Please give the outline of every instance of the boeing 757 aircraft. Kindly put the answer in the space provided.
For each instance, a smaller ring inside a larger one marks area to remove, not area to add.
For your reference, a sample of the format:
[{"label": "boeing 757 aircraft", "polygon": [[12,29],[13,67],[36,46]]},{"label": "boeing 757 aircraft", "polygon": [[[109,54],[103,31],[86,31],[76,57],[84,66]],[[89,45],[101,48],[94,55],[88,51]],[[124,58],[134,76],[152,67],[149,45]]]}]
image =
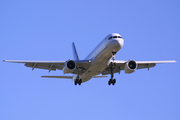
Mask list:
[{"label": "boeing 757 aircraft", "polygon": [[[134,70],[146,68],[149,70],[152,66],[153,68],[156,64],[163,63],[169,63],[176,62],[175,60],[165,61],[141,61],[127,60],[129,61],[121,60],[115,60],[115,56],[118,51],[122,48],[124,44],[124,41],[120,34],[114,33],[112,33],[105,37],[89,55],[83,60],[79,60],[78,54],[76,50],[75,45],[76,44],[72,43],[73,55],[74,60],[58,61],[33,61],[13,60],[4,60],[4,62],[24,63],[26,67],[31,67],[33,71],[35,67],[36,68],[49,70],[49,72],[52,70],[62,70],[64,74],[71,73],[75,75],[71,76],[43,76],[41,77],[50,78],[62,78],[71,79],[73,80],[75,85],[83,83],[91,79],[92,78],[96,78],[109,77],[104,75],[109,75],[110,73],[111,77],[108,82],[108,85],[113,85],[116,83],[116,79],[114,77],[114,73],[121,73],[119,72],[124,69],[125,73],[132,73],[136,71]],[[103,74],[99,76],[98,77],[99,74]]]}]

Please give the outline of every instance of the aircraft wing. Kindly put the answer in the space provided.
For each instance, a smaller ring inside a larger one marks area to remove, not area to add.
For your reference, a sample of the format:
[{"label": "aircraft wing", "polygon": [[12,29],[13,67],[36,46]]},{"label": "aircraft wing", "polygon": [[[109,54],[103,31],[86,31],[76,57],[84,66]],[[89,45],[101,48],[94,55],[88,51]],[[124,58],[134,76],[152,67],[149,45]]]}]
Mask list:
[{"label": "aircraft wing", "polygon": [[[174,60],[171,60],[167,61],[135,61],[137,64],[137,69],[142,69],[147,68],[149,71],[149,68],[156,66],[156,64],[163,63],[173,63],[177,61]],[[115,61],[116,65],[113,69],[114,74],[115,73],[119,73],[118,72],[120,73],[121,70],[125,70],[124,69],[125,64],[129,61],[115,60],[114,63]],[[110,70],[111,70],[111,66],[109,65],[102,73],[102,75],[106,75],[111,73]],[[112,62],[111,60],[110,62]]]},{"label": "aircraft wing", "polygon": [[49,71],[58,69],[61,70],[63,69],[64,63],[67,61],[30,61],[16,60],[5,60],[2,62],[7,62],[20,63],[24,63],[26,67],[31,67],[33,71],[34,69],[35,68],[44,69],[49,70]]},{"label": "aircraft wing", "polygon": [[[66,61],[32,61],[16,60],[5,60],[2,62],[6,62],[19,63],[25,63],[23,64],[27,67],[31,67],[33,71],[35,67],[36,68],[49,70],[50,73],[51,70],[55,70],[54,71],[58,69],[58,70],[62,70]],[[75,60],[77,67],[78,67],[84,70],[86,70],[90,65],[89,61],[87,60],[77,60],[76,62]],[[77,72],[76,70],[75,72]]]},{"label": "aircraft wing", "polygon": [[136,61],[137,65],[138,65],[137,69],[141,69],[146,68],[149,70],[150,67],[153,67],[157,65],[155,64],[166,63],[172,63],[177,62],[175,60],[172,60],[168,61]]}]

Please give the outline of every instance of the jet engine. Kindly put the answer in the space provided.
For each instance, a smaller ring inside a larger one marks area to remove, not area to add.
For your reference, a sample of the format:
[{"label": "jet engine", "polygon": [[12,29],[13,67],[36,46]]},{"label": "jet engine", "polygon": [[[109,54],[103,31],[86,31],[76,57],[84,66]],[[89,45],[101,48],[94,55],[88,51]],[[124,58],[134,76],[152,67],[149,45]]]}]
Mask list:
[{"label": "jet engine", "polygon": [[68,73],[72,73],[76,67],[76,63],[72,60],[67,60],[69,61],[66,61],[64,65],[63,72],[64,74]]},{"label": "jet engine", "polygon": [[133,60],[129,60],[125,65],[124,67],[125,73],[130,73],[134,72],[137,68],[137,63]]}]

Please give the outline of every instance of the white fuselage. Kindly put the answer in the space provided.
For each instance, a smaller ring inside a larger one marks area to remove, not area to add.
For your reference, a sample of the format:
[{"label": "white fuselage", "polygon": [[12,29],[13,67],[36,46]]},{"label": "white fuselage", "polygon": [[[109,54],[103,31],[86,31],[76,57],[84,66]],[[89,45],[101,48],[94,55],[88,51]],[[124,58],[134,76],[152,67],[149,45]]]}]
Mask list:
[{"label": "white fuselage", "polygon": [[86,71],[83,75],[80,76],[80,77],[82,80],[82,82],[85,82],[91,79],[93,76],[98,75],[108,66],[110,62],[109,62],[112,57],[112,52],[117,52],[122,48],[124,44],[124,41],[121,36],[121,38],[115,38],[109,39],[110,37],[115,36],[120,36],[119,34],[115,33],[108,35],[105,39],[101,41],[97,47],[84,59],[87,60],[91,60],[91,65]]}]

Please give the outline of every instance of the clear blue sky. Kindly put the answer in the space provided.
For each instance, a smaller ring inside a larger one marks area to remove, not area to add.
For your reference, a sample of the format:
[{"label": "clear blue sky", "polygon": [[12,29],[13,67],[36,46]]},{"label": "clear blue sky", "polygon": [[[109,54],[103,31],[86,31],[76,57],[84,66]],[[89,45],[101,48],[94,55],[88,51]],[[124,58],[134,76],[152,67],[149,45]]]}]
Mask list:
[{"label": "clear blue sky", "polygon": [[65,60],[72,59],[72,54],[71,43],[75,42],[80,59],[84,59],[91,50],[107,35],[114,32],[121,34],[124,39],[124,47],[116,54],[116,59],[121,60],[126,60],[130,59],[137,60],[168,60],[175,59],[178,63],[168,64],[159,64],[155,67],[151,69],[138,70],[134,73],[130,74],[125,74],[123,70],[120,75],[114,74],[117,81],[116,86],[108,86],[108,78],[98,79],[93,79],[79,86],[75,86],[71,80],[55,79],[44,79],[39,76],[44,75],[63,75],[62,71],[49,72],[45,70],[36,69],[32,72],[31,68],[27,68],[22,64],[17,64],[0,62],[0,120],[87,120],[174,120],[180,120],[180,85],[179,72],[180,50],[179,46],[180,42],[180,1],[176,0],[152,0],[148,1],[138,0],[134,1],[106,0],[92,0],[88,1],[72,0],[67,1],[59,0],[23,0],[5,0],[0,2],[0,60],[8,59],[13,60]]}]

